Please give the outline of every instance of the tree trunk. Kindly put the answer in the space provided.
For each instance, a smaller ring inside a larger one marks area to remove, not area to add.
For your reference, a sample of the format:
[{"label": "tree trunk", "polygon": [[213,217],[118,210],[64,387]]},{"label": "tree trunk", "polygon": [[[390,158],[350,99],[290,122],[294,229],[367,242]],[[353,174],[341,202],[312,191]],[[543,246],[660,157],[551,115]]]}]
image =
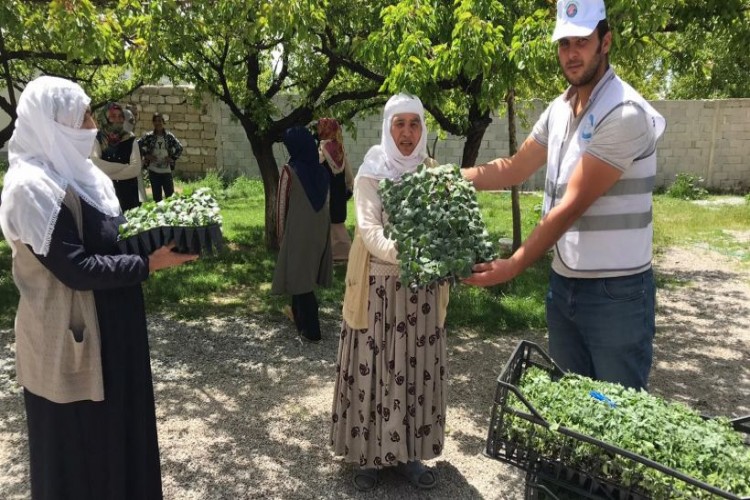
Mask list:
[{"label": "tree trunk", "polygon": [[15,118],[7,127],[0,129],[0,148],[2,148],[12,136],[14,130],[15,124]]},{"label": "tree trunk", "polygon": [[280,247],[276,235],[276,209],[279,174],[278,166],[274,157],[272,148],[273,140],[268,137],[253,135],[246,130],[246,134],[250,142],[253,154],[258,163],[259,168],[264,187],[265,201],[265,223],[264,242],[268,250],[276,250]]},{"label": "tree trunk", "polygon": [[483,137],[488,127],[492,121],[489,110],[480,113],[472,106],[469,115],[470,124],[466,134],[466,140],[464,146],[461,163],[461,167],[471,167],[475,165]]},{"label": "tree trunk", "polygon": [[[511,187],[512,215],[513,237],[512,251],[514,252],[520,247],[522,242],[521,225],[521,218],[519,194],[519,189],[517,185]],[[517,152],[516,127],[515,98],[515,89],[511,87],[506,97],[507,113],[509,141],[509,156],[513,156]]]},{"label": "tree trunk", "polygon": [[[0,130],[0,148],[4,146],[6,142],[10,139],[14,130],[16,117],[17,119],[16,110],[17,104],[10,65],[7,58],[3,58],[3,70],[5,77],[5,85],[8,96],[8,102],[1,97],[3,106],[2,109],[9,115],[10,121],[9,125]],[[0,54],[5,54],[5,48],[3,35],[0,29]]]},{"label": "tree trunk", "polygon": [[[16,108],[17,104],[15,94],[15,89],[13,85],[13,79],[9,62],[7,58],[3,58],[3,68],[5,75],[5,80],[6,90],[8,94],[8,98],[10,102],[12,108]],[[0,29],[0,54],[5,54],[6,52],[4,42],[4,38]]]}]

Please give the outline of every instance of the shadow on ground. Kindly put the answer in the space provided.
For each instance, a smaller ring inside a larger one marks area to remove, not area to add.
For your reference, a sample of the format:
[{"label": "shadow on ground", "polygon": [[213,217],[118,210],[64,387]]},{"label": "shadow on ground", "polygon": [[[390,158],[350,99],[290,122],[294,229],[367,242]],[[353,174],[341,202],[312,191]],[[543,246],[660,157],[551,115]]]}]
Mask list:
[{"label": "shadow on ground", "polygon": [[736,417],[750,414],[750,290],[747,273],[713,269],[695,270],[683,270],[675,265],[659,271],[664,279],[682,285],[659,289],[657,301],[657,328],[654,365],[651,384],[653,391],[675,400],[682,401],[706,415]]},{"label": "shadow on ground", "polygon": [[[391,471],[384,472],[381,485],[374,493],[358,494],[350,483],[350,467],[332,458],[327,445],[339,322],[324,320],[325,338],[319,345],[303,344],[295,336],[293,327],[280,312],[177,322],[163,316],[152,316],[149,321],[165,495],[167,499],[198,500],[261,498],[316,499],[519,499],[523,497],[523,473],[482,455],[497,377],[518,341],[525,337],[547,348],[543,332],[530,331],[492,338],[472,332],[449,330],[450,382],[445,455],[432,462],[440,479],[437,489],[421,493]],[[656,350],[651,389],[667,398],[684,401],[706,414],[733,416],[749,413],[750,360],[750,290],[746,275],[725,270],[683,270],[667,263],[656,269],[662,283],[678,285],[659,287],[658,300]],[[15,384],[11,331],[0,329],[0,499],[28,498],[27,444],[21,393]]]}]

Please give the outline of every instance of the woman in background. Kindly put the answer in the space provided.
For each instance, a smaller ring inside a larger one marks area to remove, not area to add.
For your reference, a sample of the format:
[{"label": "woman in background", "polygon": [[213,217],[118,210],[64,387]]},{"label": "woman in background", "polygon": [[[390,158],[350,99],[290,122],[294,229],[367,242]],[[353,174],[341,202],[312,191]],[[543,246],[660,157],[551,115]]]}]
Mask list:
[{"label": "woman in background", "polygon": [[91,154],[91,160],[112,180],[117,198],[123,211],[139,206],[141,202],[147,200],[141,172],[142,165],[140,151],[137,145],[135,136],[132,131],[125,131],[125,116],[123,107],[117,103],[109,103],[105,108],[99,124],[101,128],[97,134],[93,150]]},{"label": "woman in background", "polygon": [[341,127],[335,119],[329,118],[320,118],[317,123],[317,133],[320,141],[319,146],[320,162],[327,167],[330,177],[330,197],[331,237],[332,255],[334,262],[345,262],[348,258],[349,251],[351,246],[351,239],[344,225],[347,217],[347,202],[351,198],[353,190],[353,174],[343,146],[343,137]]},{"label": "woman in background", "polygon": [[332,264],[329,234],[330,228],[330,219],[328,206],[329,178],[325,168],[320,164],[314,138],[309,130],[301,126],[288,129],[284,136],[284,143],[290,155],[288,162],[282,168],[277,196],[277,237],[280,243],[280,249],[274,274],[271,293],[278,294],[288,294],[292,296],[292,318],[302,340],[317,342],[321,340],[318,305],[314,290],[316,286],[330,287],[332,279]]}]

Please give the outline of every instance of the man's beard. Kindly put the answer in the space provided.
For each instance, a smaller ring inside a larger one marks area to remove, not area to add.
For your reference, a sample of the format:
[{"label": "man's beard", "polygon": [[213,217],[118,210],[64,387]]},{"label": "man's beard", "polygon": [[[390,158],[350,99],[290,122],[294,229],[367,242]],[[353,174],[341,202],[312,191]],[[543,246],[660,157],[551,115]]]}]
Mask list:
[{"label": "man's beard", "polygon": [[594,59],[592,59],[590,67],[584,69],[584,72],[579,77],[574,79],[567,74],[564,67],[561,66],[564,76],[570,85],[577,87],[584,86],[592,82],[596,76],[599,68],[601,66],[603,57],[601,51],[602,47],[602,43],[600,39]]}]

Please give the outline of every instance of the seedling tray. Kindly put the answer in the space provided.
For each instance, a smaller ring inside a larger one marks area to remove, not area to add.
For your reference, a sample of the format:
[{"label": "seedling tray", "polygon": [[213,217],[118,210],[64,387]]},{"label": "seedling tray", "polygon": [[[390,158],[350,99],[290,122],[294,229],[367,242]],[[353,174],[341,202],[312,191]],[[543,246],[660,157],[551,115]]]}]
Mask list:
[{"label": "seedling tray", "polygon": [[148,255],[160,247],[174,241],[175,245],[174,250],[181,253],[200,254],[217,253],[223,249],[223,238],[219,223],[205,226],[189,227],[178,226],[168,227],[157,227],[117,241],[121,253],[128,254]]},{"label": "seedling tray", "polygon": [[[485,452],[489,457],[505,462],[526,471],[526,499],[571,499],[576,498],[630,500],[643,500],[652,498],[649,492],[639,484],[639,477],[630,477],[627,487],[612,477],[619,475],[612,460],[636,463],[658,470],[669,482],[671,488],[682,481],[709,497],[739,500],[748,500],[705,483],[640,455],[562,426],[551,426],[545,419],[542,412],[534,407],[518,388],[520,379],[530,367],[535,366],[547,371],[553,378],[562,377],[564,372],[539,345],[521,340],[499,375]],[[596,452],[585,466],[571,466],[568,457],[582,443],[588,443]],[[750,416],[730,421],[735,430],[747,434],[750,429]],[[531,424],[521,432],[514,432],[512,422],[516,417],[525,420]],[[512,393],[521,403],[522,409],[511,406],[509,399]],[[560,446],[543,446],[550,441],[551,433]],[[684,491],[676,491],[670,498],[686,498]]]}]

